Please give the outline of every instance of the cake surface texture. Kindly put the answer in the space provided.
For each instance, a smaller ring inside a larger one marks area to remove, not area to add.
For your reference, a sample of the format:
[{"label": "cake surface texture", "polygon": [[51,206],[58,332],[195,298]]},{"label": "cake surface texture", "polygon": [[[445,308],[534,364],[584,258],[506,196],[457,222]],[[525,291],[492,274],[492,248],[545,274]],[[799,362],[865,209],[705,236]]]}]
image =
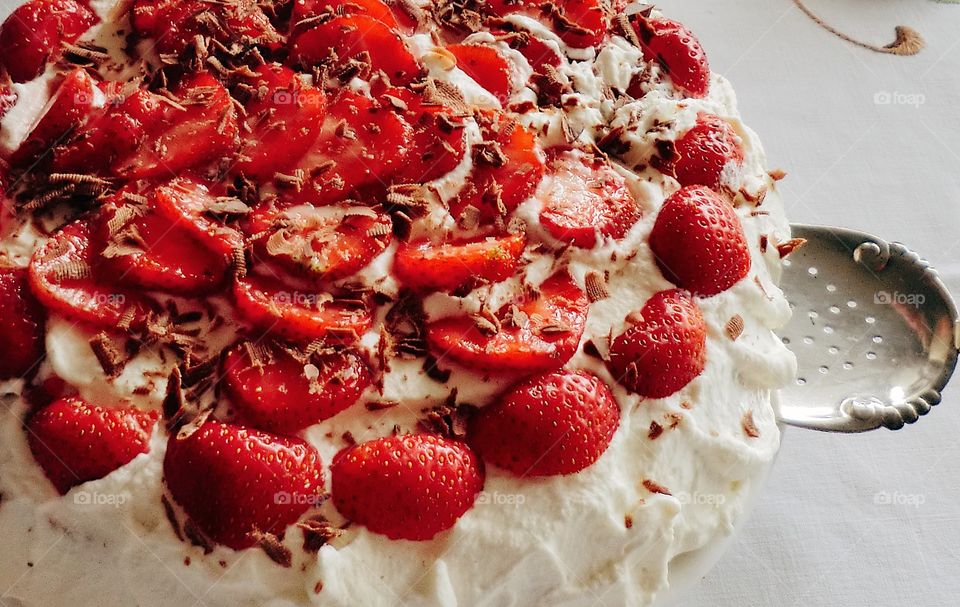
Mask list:
[{"label": "cake surface texture", "polygon": [[795,378],[795,358],[772,332],[788,321],[791,309],[778,285],[782,260],[795,246],[762,145],[740,118],[731,84],[713,72],[695,35],[653,6],[614,0],[439,0],[33,0],[17,9],[0,29],[0,340],[6,360],[0,363],[0,604],[21,607],[180,607],[533,606],[650,605],[666,590],[672,561],[729,535],[780,448],[775,392]]}]

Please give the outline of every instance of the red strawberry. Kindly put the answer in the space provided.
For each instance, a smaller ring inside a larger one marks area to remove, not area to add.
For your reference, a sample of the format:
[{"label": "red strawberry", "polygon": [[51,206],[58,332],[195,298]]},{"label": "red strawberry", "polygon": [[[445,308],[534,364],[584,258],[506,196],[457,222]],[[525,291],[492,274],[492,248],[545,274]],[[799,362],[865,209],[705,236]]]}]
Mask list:
[{"label": "red strawberry", "polygon": [[296,36],[292,41],[290,59],[294,63],[308,66],[328,62],[334,56],[336,69],[348,68],[350,60],[367,58],[372,71],[383,70],[394,84],[409,85],[420,75],[421,68],[397,32],[375,19],[365,15],[359,14],[337,17],[318,25]]},{"label": "red strawberry", "polygon": [[[156,213],[200,243],[206,249],[222,256],[232,256],[236,250],[241,249],[244,245],[243,237],[238,231],[224,224],[222,216],[213,213],[221,203],[211,190],[220,188],[215,185],[208,186],[203,182],[187,177],[181,177],[157,187],[148,193],[149,202]],[[220,262],[212,260],[213,265],[219,266]],[[231,204],[238,205],[237,200],[232,200]],[[240,205],[241,212],[246,208]]]},{"label": "red strawberry", "polygon": [[397,278],[408,287],[419,291],[466,292],[482,284],[503,281],[514,274],[519,264],[526,242],[525,235],[510,235],[433,244],[428,241],[401,244],[396,253],[394,264],[394,272]]},{"label": "red strawberry", "polygon": [[0,267],[0,334],[0,351],[5,352],[0,362],[0,380],[24,376],[36,368],[44,355],[44,311],[29,289],[26,268]]},{"label": "red strawberry", "polygon": [[675,142],[673,152],[669,157],[655,163],[660,170],[675,177],[682,186],[702,185],[720,191],[726,187],[734,190],[738,189],[736,174],[740,171],[744,158],[744,153],[738,137],[729,123],[714,115],[700,113],[695,125]]},{"label": "red strawberry", "polygon": [[687,96],[701,98],[707,95],[710,83],[710,70],[707,58],[697,38],[683,24],[667,19],[646,19],[639,14],[631,20],[641,43],[645,58],[649,61],[658,61],[670,77],[674,87]]},{"label": "red strawberry", "polygon": [[453,526],[473,505],[477,494],[483,489],[484,477],[481,462],[465,444],[436,436],[421,433],[381,438],[350,447],[337,454],[331,466],[333,504],[345,517],[391,539],[428,540]]},{"label": "red strawberry", "polygon": [[574,48],[585,48],[595,46],[601,43],[606,36],[609,25],[608,17],[601,0],[563,0],[563,2],[548,6],[544,10],[552,18],[555,29],[562,40],[568,45]]},{"label": "red strawberry", "polygon": [[108,408],[92,405],[76,397],[68,397],[56,401],[32,415],[26,425],[28,443],[36,461],[59,492],[64,495],[72,488],[86,482],[103,478],[149,450],[149,441],[158,417],[155,412],[146,412],[131,408]]},{"label": "red strawberry", "polygon": [[[584,292],[577,287],[564,271],[547,279],[539,288],[538,295],[518,304],[518,309],[526,318],[518,318],[511,305],[506,305],[495,314],[501,328],[495,332],[478,328],[476,319],[466,316],[450,317],[430,323],[427,328],[427,337],[430,348],[438,358],[445,358],[471,368],[499,371],[531,372],[555,369],[566,363],[576,351],[585,326],[589,302]],[[485,320],[484,325],[495,324],[490,320]]]},{"label": "red strawberry", "polygon": [[12,88],[9,84],[0,84],[0,120],[4,117],[7,112],[11,108],[16,104],[18,97],[17,93]]},{"label": "red strawberry", "polygon": [[301,205],[283,210],[270,207],[258,208],[247,221],[244,227],[253,239],[255,258],[289,274],[316,280],[335,280],[353,275],[366,266],[390,244],[392,224],[388,215],[379,210],[366,207],[314,207]]},{"label": "red strawberry", "polygon": [[459,44],[446,47],[457,58],[457,66],[471,78],[504,103],[509,99],[512,88],[510,76],[510,67],[507,61],[497,50],[492,47],[474,44]]},{"label": "red strawberry", "polygon": [[224,387],[243,420],[260,429],[280,434],[290,434],[329,418],[353,405],[371,382],[371,375],[368,365],[352,350],[343,350],[313,355],[307,359],[296,358],[285,349],[270,345],[251,346],[241,343],[230,350],[223,362],[223,375]]},{"label": "red strawberry", "polygon": [[278,49],[282,42],[282,36],[276,31],[263,11],[255,0],[233,0],[229,2],[209,2],[201,0],[135,0],[132,13],[134,29],[143,36],[154,38],[157,52],[168,54],[180,54],[194,43],[197,36],[208,36],[228,47],[234,44],[263,46],[270,49]]},{"label": "red strawberry", "polygon": [[41,74],[48,60],[60,55],[62,43],[72,43],[99,20],[86,4],[72,0],[33,0],[18,7],[7,19],[0,28],[0,48],[4,49],[0,57],[0,67],[4,67],[14,82],[26,82]]},{"label": "red strawberry", "polygon": [[294,290],[273,279],[254,276],[249,276],[235,282],[233,291],[237,312],[249,322],[265,332],[280,335],[290,340],[308,343],[316,339],[327,337],[350,342],[366,332],[373,322],[369,310],[353,301],[346,302],[335,299],[323,292],[307,292]]},{"label": "red strawberry", "polygon": [[687,292],[678,289],[658,292],[646,303],[641,311],[642,318],[612,341],[607,366],[614,378],[624,387],[645,397],[664,398],[677,392],[703,372],[706,354],[706,325],[698,306]]},{"label": "red strawberry", "polygon": [[210,166],[233,154],[237,148],[239,131],[235,109],[229,94],[216,78],[206,72],[187,77],[173,92],[179,106],[167,103],[163,105],[162,117],[146,128],[147,137],[144,143],[126,166],[120,169],[119,174],[132,179],[176,176],[188,169]]},{"label": "red strawberry", "polygon": [[151,305],[138,294],[128,290],[110,286],[98,276],[95,253],[91,244],[92,228],[86,220],[79,220],[64,227],[44,245],[35,251],[28,269],[28,276],[31,289],[36,297],[46,308],[71,318],[103,328],[115,330],[128,320],[131,327],[141,327]]},{"label": "red strawberry", "polygon": [[352,196],[362,198],[368,189],[382,193],[391,179],[402,167],[409,152],[412,133],[410,125],[387,104],[344,88],[331,104],[320,136],[314,146],[297,165],[305,172],[307,182],[300,191],[288,192],[288,198],[293,202],[311,202],[317,204],[329,204]]},{"label": "red strawberry", "polygon": [[503,211],[510,212],[533,195],[544,175],[544,164],[536,137],[533,133],[512,119],[501,114],[485,121],[483,128],[484,142],[474,146],[474,167],[457,198],[451,204],[451,211],[456,218],[468,205],[481,209],[483,221],[491,221]]},{"label": "red strawberry", "polygon": [[620,411],[611,390],[602,380],[589,373],[562,370],[533,377],[512,387],[493,404],[483,408],[469,421],[468,442],[487,462],[508,470],[521,477],[575,474],[596,462],[608,447],[619,425]]},{"label": "red strawberry", "polygon": [[65,140],[72,131],[85,122],[93,111],[97,84],[87,72],[78,68],[67,74],[31,129],[30,133],[11,157],[11,165],[28,168],[33,166],[50,154],[52,148]]},{"label": "red strawberry", "polygon": [[315,18],[325,14],[348,15],[364,15],[378,21],[389,28],[408,34],[412,32],[416,25],[416,21],[397,3],[390,6],[379,0],[295,0],[291,22],[293,32],[299,32],[308,28],[315,22]]},{"label": "red strawberry", "polygon": [[501,34],[512,48],[522,54],[536,74],[547,74],[547,66],[556,68],[562,64],[563,60],[558,51],[543,40],[525,32],[510,32]]},{"label": "red strawberry", "polygon": [[660,210],[650,236],[649,243],[658,265],[666,278],[678,286],[705,297],[715,295],[728,289],[747,275],[751,266],[751,259],[745,236],[739,218],[731,205],[707,187],[684,187],[669,197]]},{"label": "red strawberry", "polygon": [[191,519],[210,540],[237,550],[248,548],[256,543],[257,532],[280,535],[307,510],[320,503],[323,486],[323,471],[320,456],[312,446],[302,440],[282,437],[234,425],[209,421],[187,438],[179,440],[175,434],[170,438],[164,462],[164,477],[171,495]]},{"label": "red strawberry", "polygon": [[585,248],[592,248],[598,244],[597,234],[616,240],[622,239],[638,220],[641,214],[640,208],[628,189],[625,179],[604,160],[586,155],[581,150],[557,149],[549,152],[547,164],[550,177],[541,196],[545,202],[539,218],[546,230],[556,239]]},{"label": "red strawberry", "polygon": [[326,100],[322,91],[312,86],[305,86],[298,75],[288,68],[276,64],[259,66],[248,83],[257,91],[246,106],[245,133],[244,142],[240,151],[240,160],[235,167],[236,171],[249,177],[263,179],[272,178],[276,172],[286,170],[304,155],[320,134],[326,112]]}]

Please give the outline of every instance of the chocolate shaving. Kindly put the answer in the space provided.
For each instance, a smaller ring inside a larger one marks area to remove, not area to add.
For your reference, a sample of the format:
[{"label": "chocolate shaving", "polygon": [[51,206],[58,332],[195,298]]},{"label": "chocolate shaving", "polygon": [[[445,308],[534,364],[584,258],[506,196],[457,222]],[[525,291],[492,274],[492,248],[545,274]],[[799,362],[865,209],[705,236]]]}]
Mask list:
[{"label": "chocolate shaving", "polygon": [[747,411],[742,418],[742,427],[745,434],[751,438],[757,438],[761,435],[755,423],[754,416],[752,411]]},{"label": "chocolate shaving", "polygon": [[783,243],[777,245],[777,248],[780,258],[785,258],[806,244],[807,240],[803,238],[794,238]]},{"label": "chocolate shaving", "polygon": [[768,172],[768,176],[774,181],[779,181],[785,178],[787,174],[784,170],[780,169],[773,169]]},{"label": "chocolate shaving", "polygon": [[655,421],[651,421],[648,436],[649,440],[655,440],[662,434],[664,430],[662,425]]},{"label": "chocolate shaving", "polygon": [[589,271],[585,276],[585,286],[587,295],[590,302],[596,302],[608,298],[610,294],[607,288],[604,275],[600,272],[596,271]]},{"label": "chocolate shaving", "polygon": [[104,372],[108,378],[114,378],[120,375],[127,362],[126,358],[121,351],[117,349],[109,335],[105,332],[100,332],[89,341],[90,346],[99,362]]},{"label": "chocolate shaving", "polygon": [[724,328],[725,333],[731,340],[736,341],[742,334],[745,327],[745,323],[743,317],[738,314],[729,319]]},{"label": "chocolate shaving", "polygon": [[672,495],[669,490],[652,480],[646,479],[642,483],[645,488],[652,493],[667,495]]},{"label": "chocolate shaving", "polygon": [[264,552],[272,561],[284,568],[290,568],[292,565],[292,552],[281,541],[277,536],[271,533],[262,532],[258,530],[254,530],[251,534],[251,538]]},{"label": "chocolate shaving", "polygon": [[463,439],[466,435],[469,418],[474,414],[477,408],[470,405],[456,402],[457,390],[453,389],[443,404],[426,411],[426,417],[420,420],[419,424],[424,430],[454,439]]},{"label": "chocolate shaving", "polygon": [[189,518],[183,526],[183,532],[192,545],[199,547],[203,550],[204,554],[208,555],[212,553],[214,549],[214,544],[205,535],[196,523]]},{"label": "chocolate shaving", "polygon": [[316,515],[298,523],[297,527],[301,529],[304,537],[303,544],[303,550],[308,553],[315,554],[325,545],[342,534],[342,530],[330,523],[327,519],[320,515]]},{"label": "chocolate shaving", "polygon": [[166,495],[162,495],[161,498],[162,505],[167,519],[173,529],[176,536],[181,542],[185,541],[184,535],[176,515],[176,512],[172,503]]},{"label": "chocolate shaving", "polygon": [[401,404],[397,401],[389,400],[377,400],[373,401],[369,401],[365,404],[366,408],[370,411],[379,411],[393,408]]}]

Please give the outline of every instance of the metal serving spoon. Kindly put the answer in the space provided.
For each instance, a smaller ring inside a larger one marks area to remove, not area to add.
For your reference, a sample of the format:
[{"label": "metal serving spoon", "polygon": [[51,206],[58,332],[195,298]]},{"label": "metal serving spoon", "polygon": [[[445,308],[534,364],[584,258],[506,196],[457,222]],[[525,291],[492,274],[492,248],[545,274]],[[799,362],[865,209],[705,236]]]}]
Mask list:
[{"label": "metal serving spoon", "polygon": [[960,346],[960,318],[956,304],[935,271],[915,253],[898,243],[889,243],[875,236],[847,229],[793,224],[793,235],[808,242],[786,260],[781,286],[795,312],[791,321],[780,333],[782,340],[797,354],[799,371],[796,382],[781,391],[780,421],[798,427],[837,432],[860,432],[884,427],[896,430],[924,415],[941,400],[941,393],[956,368]]}]

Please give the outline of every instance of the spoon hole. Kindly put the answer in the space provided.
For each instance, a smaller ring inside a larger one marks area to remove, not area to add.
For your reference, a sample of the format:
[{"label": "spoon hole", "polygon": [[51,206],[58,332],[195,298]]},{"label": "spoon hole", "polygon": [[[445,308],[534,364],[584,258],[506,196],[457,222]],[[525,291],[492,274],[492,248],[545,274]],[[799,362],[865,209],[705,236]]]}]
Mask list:
[{"label": "spoon hole", "polygon": [[820,366],[818,370],[819,372],[820,373],[826,375],[829,371],[829,367],[824,365],[825,366]]},{"label": "spoon hole", "polygon": [[866,358],[869,360],[874,360],[878,357],[876,353],[871,351],[866,353]]},{"label": "spoon hole", "polygon": [[827,349],[829,353],[834,355],[838,353],[840,349],[836,346],[831,346]]},{"label": "spoon hole", "polygon": [[781,338],[781,340],[784,345],[789,345],[791,342],[790,338],[788,337],[785,337]]},{"label": "spoon hole", "polygon": [[832,326],[826,325],[823,329],[824,333],[829,334],[833,334],[834,330]]},{"label": "spoon hole", "polygon": [[856,301],[850,300],[846,303],[847,307],[853,309],[857,308],[858,305]]},{"label": "spoon hole", "polygon": [[877,319],[873,316],[869,316],[865,317],[866,324],[875,324]]},{"label": "spoon hole", "polygon": [[833,293],[837,291],[837,287],[833,284],[827,284],[826,286],[826,290],[831,293]]},{"label": "spoon hole", "polygon": [[800,377],[798,379],[797,377],[796,383],[799,385],[805,385],[807,382],[806,378]]},{"label": "spoon hole", "polygon": [[818,268],[814,267],[810,267],[809,269],[808,267],[808,274],[812,277],[816,277],[818,274]]},{"label": "spoon hole", "polygon": [[804,344],[809,345],[813,344],[814,343],[814,339],[810,336],[806,336],[802,340]]},{"label": "spoon hole", "polygon": [[853,368],[854,367],[854,363],[847,361],[848,362],[844,362],[842,366],[844,370],[849,370]]},{"label": "spoon hole", "polygon": [[872,338],[873,343],[874,343],[878,344],[883,343],[883,337],[878,335]]},{"label": "spoon hole", "polygon": [[834,314],[839,314],[841,310],[840,309],[838,306],[830,306],[829,311]]}]

